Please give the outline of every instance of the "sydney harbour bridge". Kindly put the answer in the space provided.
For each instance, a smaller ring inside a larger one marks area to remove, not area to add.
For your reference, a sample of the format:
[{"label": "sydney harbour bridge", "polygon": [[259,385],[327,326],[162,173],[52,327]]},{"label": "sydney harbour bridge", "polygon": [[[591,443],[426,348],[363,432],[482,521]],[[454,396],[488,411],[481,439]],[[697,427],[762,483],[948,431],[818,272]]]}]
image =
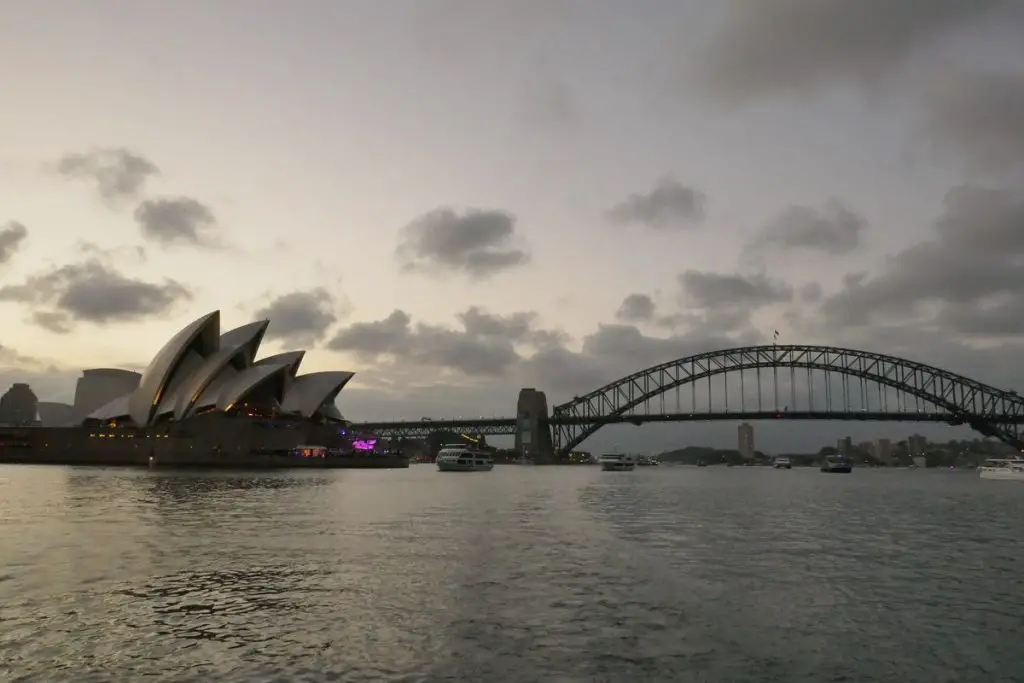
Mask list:
[{"label": "sydney harbour bridge", "polygon": [[560,459],[605,425],[724,420],[824,420],[941,422],[953,425],[968,425],[983,436],[995,438],[1024,451],[1024,400],[1015,391],[1000,389],[936,367],[889,355],[835,347],[798,345],[763,345],[706,352],[651,366],[549,409],[543,391],[522,389],[516,417],[461,419],[444,418],[362,423],[357,426],[387,438],[422,438],[436,432],[452,432],[470,435],[515,435],[517,451],[531,454],[540,459]]}]

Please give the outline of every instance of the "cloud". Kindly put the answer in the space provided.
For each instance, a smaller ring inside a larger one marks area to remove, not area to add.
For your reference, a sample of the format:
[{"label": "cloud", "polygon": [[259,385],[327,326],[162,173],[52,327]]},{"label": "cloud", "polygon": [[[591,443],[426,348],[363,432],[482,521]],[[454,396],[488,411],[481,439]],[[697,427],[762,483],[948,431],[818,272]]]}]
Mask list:
[{"label": "cloud", "polygon": [[527,69],[527,78],[522,107],[522,118],[524,123],[542,129],[551,129],[563,133],[573,130],[582,119],[579,103],[573,90],[565,80],[559,76],[550,65],[542,64]]},{"label": "cloud", "polygon": [[11,347],[0,344],[0,368],[33,368],[44,367],[45,363],[39,359],[26,355]]},{"label": "cloud", "polygon": [[306,291],[296,291],[279,296],[263,307],[256,311],[255,315],[261,319],[269,319],[271,323],[266,332],[267,339],[280,339],[290,344],[311,345],[323,339],[330,327],[337,321],[336,300],[328,291],[321,287]]},{"label": "cloud", "polygon": [[16,221],[9,221],[0,228],[0,264],[7,263],[12,257],[21,247],[28,235],[27,228],[22,224]]},{"label": "cloud", "polygon": [[[13,301],[37,307],[33,314],[34,322],[54,331],[66,331],[76,322],[82,321],[97,324],[135,321],[167,313],[177,303],[191,299],[191,294],[185,286],[169,278],[158,284],[128,277],[94,257],[79,263],[66,265],[29,277],[24,284],[3,286],[0,290],[0,301]],[[40,310],[41,305],[50,308]]]},{"label": "cloud", "polygon": [[32,313],[31,320],[34,324],[55,334],[66,334],[72,331],[73,326],[67,314],[59,311],[55,311],[37,310]]},{"label": "cloud", "polygon": [[443,272],[459,272],[474,278],[485,278],[509,269],[527,264],[531,260],[527,250],[511,246],[516,237],[516,217],[508,212],[497,210],[470,209],[460,215],[450,208],[440,208],[419,217],[406,226],[395,254],[407,270],[436,273]]},{"label": "cloud", "polygon": [[891,322],[918,323],[932,330],[940,328],[969,335],[1000,334],[1024,334],[1024,320],[1017,302],[1024,293],[1024,193],[1020,188],[988,189],[972,186],[959,186],[950,190],[945,197],[943,213],[935,223],[931,239],[897,252],[873,275],[856,274],[847,279],[842,290],[825,299],[821,309],[827,325],[847,327]]},{"label": "cloud", "polygon": [[390,362],[445,372],[454,371],[468,377],[500,375],[521,359],[514,345],[532,330],[529,324],[524,330],[520,322],[489,315],[477,309],[472,308],[459,316],[462,323],[462,330],[421,323],[413,325],[410,314],[397,309],[387,317],[377,321],[356,323],[338,332],[327,346],[334,350],[351,352],[362,361],[373,363]]},{"label": "cloud", "polygon": [[767,250],[776,249],[787,251],[797,249],[816,251],[833,256],[843,255],[852,252],[860,245],[863,232],[868,224],[866,219],[837,199],[830,199],[820,208],[796,205],[790,206],[763,227],[748,244],[745,250],[748,255],[760,255]]},{"label": "cloud", "polygon": [[56,171],[65,177],[87,180],[95,184],[97,190],[103,199],[111,202],[137,198],[142,191],[148,179],[160,173],[156,165],[146,158],[125,148],[98,148],[82,153],[70,153],[63,156],[56,164]]},{"label": "cloud", "polygon": [[727,4],[727,16],[698,59],[695,76],[702,87],[724,103],[737,104],[780,95],[803,95],[821,88],[851,84],[870,87],[892,76],[915,54],[1002,7],[1011,7],[1015,0],[856,0],[793,0],[786,2],[752,2],[745,0],[733,0]]},{"label": "cloud", "polygon": [[618,320],[625,322],[640,322],[649,321],[654,318],[656,311],[656,305],[652,298],[648,295],[640,293],[634,293],[625,297],[617,310],[615,315]]},{"label": "cloud", "polygon": [[935,148],[948,152],[952,158],[963,160],[969,169],[1001,173],[1024,169],[1024,69],[1013,72],[999,72],[993,71],[944,73],[934,80],[926,105],[925,134]]},{"label": "cloud", "polygon": [[783,281],[772,279],[764,275],[753,275],[727,274],[697,271],[691,269],[680,274],[679,281],[692,307],[707,309],[737,306],[747,308],[755,308],[771,304],[789,302],[793,297],[793,288]]},{"label": "cloud", "polygon": [[211,209],[194,198],[179,196],[143,200],[134,211],[133,216],[146,238],[165,245],[183,243],[198,246],[213,246],[212,231],[217,225],[216,218]]},{"label": "cloud", "polygon": [[707,197],[702,191],[693,187],[683,185],[675,179],[667,177],[659,180],[651,190],[645,193],[634,193],[609,209],[606,213],[608,219],[613,223],[621,225],[632,224],[640,224],[657,230],[684,229],[700,224],[705,219],[707,210]]},{"label": "cloud", "polygon": [[81,240],[75,244],[76,250],[85,255],[99,259],[106,263],[117,261],[126,261],[132,264],[145,263],[148,259],[148,254],[144,246],[138,245],[122,245],[114,247],[105,247],[89,241]]},{"label": "cloud", "polygon": [[444,382],[454,386],[497,386],[495,382],[517,386],[543,386],[558,396],[566,397],[575,392],[592,389],[617,377],[615,373],[632,371],[649,364],[735,341],[749,341],[757,336],[748,334],[730,338],[703,330],[665,337],[646,336],[633,325],[599,325],[595,332],[583,338],[578,349],[570,348],[571,341],[564,333],[539,326],[534,312],[521,312],[501,317],[474,306],[456,316],[462,326],[445,326],[414,322],[408,313],[397,309],[381,320],[355,323],[341,330],[328,344],[331,349],[352,354],[360,361],[373,367],[363,375],[391,378],[392,383],[382,382],[377,388],[397,391]]}]

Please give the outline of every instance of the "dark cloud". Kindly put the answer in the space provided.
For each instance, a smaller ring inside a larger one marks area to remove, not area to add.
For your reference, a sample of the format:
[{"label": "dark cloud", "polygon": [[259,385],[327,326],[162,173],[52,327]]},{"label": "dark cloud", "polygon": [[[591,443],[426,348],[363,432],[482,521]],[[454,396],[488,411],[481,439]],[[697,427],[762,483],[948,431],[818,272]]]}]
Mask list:
[{"label": "dark cloud", "polygon": [[528,339],[535,330],[537,316],[536,312],[518,312],[505,316],[492,314],[477,306],[473,306],[456,316],[461,323],[466,333],[473,336],[506,338],[512,341],[520,341]]},{"label": "dark cloud", "polygon": [[82,153],[70,153],[62,157],[57,163],[56,170],[65,177],[88,180],[93,183],[100,194],[106,201],[114,201],[137,198],[149,177],[159,174],[159,170],[153,162],[138,154],[124,148],[101,148]]},{"label": "dark cloud", "polygon": [[965,161],[972,170],[1003,172],[1024,169],[1024,69],[1014,72],[966,72],[944,73],[935,80],[927,105],[926,134],[935,147],[949,152],[953,157]]},{"label": "dark cloud", "polygon": [[355,323],[341,330],[329,344],[331,349],[351,353],[362,362],[374,366],[377,370],[365,370],[363,374],[388,376],[392,386],[377,385],[381,389],[400,391],[444,381],[460,387],[470,383],[479,386],[500,382],[505,388],[521,386],[542,386],[563,400],[576,392],[590,390],[625,373],[690,353],[756,340],[760,335],[747,331],[730,337],[703,328],[665,337],[647,336],[634,326],[625,324],[599,325],[595,332],[583,338],[578,348],[572,348],[570,339],[562,333],[539,326],[533,313],[524,312],[503,316],[495,315],[474,307],[458,315],[460,328],[414,322],[408,313],[398,309],[379,321]]},{"label": "dark cloud", "polygon": [[32,313],[31,321],[38,326],[56,334],[66,334],[72,331],[73,326],[69,316],[65,312],[44,310],[37,310]]},{"label": "dark cloud", "polygon": [[755,308],[771,304],[790,302],[793,297],[793,288],[785,282],[769,278],[764,275],[752,275],[728,274],[696,271],[691,269],[679,274],[679,281],[692,307],[710,309],[735,306]]},{"label": "dark cloud", "polygon": [[28,235],[27,228],[22,224],[16,221],[9,221],[0,227],[0,264],[8,262],[11,258],[21,247]]},{"label": "dark cloud", "polygon": [[1024,318],[1016,315],[1016,303],[1024,292],[1024,189],[987,189],[962,185],[949,191],[944,201],[944,211],[935,224],[932,239],[905,249],[892,257],[873,275],[855,274],[847,279],[841,291],[826,299],[821,310],[828,325],[846,327],[896,321],[919,323],[934,330],[946,326],[948,330],[977,335],[999,331],[1008,334],[1024,334]]},{"label": "dark cloud", "polygon": [[210,208],[194,198],[179,196],[143,200],[136,208],[132,215],[147,239],[167,245],[177,243],[183,243],[198,246],[214,246],[212,230],[217,226],[216,217]]},{"label": "dark cloud", "polygon": [[404,230],[396,254],[406,269],[428,272],[460,272],[475,278],[483,278],[528,263],[530,259],[529,252],[513,246],[516,238],[516,216],[504,211],[472,209],[460,214],[449,208],[439,208],[415,219]]},{"label": "dark cloud", "polygon": [[561,331],[542,328],[537,325],[536,313],[520,312],[504,316],[492,314],[477,307],[472,307],[456,316],[462,329],[413,322],[408,313],[398,309],[382,320],[356,323],[341,330],[327,345],[334,350],[351,352],[364,362],[389,364],[438,371],[455,371],[469,377],[502,375],[522,361],[521,349],[546,349],[558,347],[567,340]]},{"label": "dark cloud", "polygon": [[51,329],[59,330],[70,326],[78,320],[99,324],[118,322],[129,322],[167,313],[179,302],[191,299],[191,294],[185,286],[173,280],[166,279],[159,284],[127,277],[95,257],[80,263],[65,265],[44,273],[29,277],[24,284],[3,286],[0,290],[0,301],[14,301],[34,306],[35,321]]},{"label": "dark cloud", "polygon": [[727,16],[696,63],[698,80],[708,91],[727,103],[738,103],[778,95],[805,94],[818,88],[845,84],[872,85],[893,74],[916,52],[1002,7],[1011,7],[1016,0],[796,0],[784,2],[753,2],[746,0],[733,0],[727,4]]},{"label": "dark cloud", "polygon": [[799,290],[800,299],[805,302],[816,302],[820,301],[824,294],[822,286],[816,282],[811,282],[801,286],[800,291]]},{"label": "dark cloud", "polygon": [[652,298],[648,295],[640,293],[634,293],[625,297],[619,307],[615,314],[617,319],[624,322],[643,322],[652,320],[655,316],[657,307]]},{"label": "dark cloud", "polygon": [[645,193],[634,193],[609,209],[606,217],[615,224],[641,224],[657,230],[678,229],[685,229],[699,224],[705,219],[707,210],[707,197],[701,190],[683,185],[673,178],[663,178],[657,182],[651,190]]},{"label": "dark cloud", "polygon": [[436,370],[454,370],[469,376],[500,375],[520,360],[512,339],[497,335],[487,335],[420,323],[413,325],[410,316],[404,311],[396,310],[380,321],[357,323],[342,330],[327,345],[333,350],[353,352],[361,361],[373,363],[390,360],[410,366],[427,367]]},{"label": "dark cloud", "polygon": [[292,344],[307,345],[313,344],[323,338],[329,329],[337,320],[337,301],[326,289],[316,288],[308,291],[296,291],[279,296],[255,312],[258,318],[271,320],[266,335],[268,339],[280,339]]},{"label": "dark cloud", "polygon": [[[24,354],[13,348],[0,343],[0,368],[33,368],[46,367],[44,362],[34,357]],[[0,393],[5,389],[0,386]]]},{"label": "dark cloud", "polygon": [[762,228],[746,247],[747,255],[757,255],[768,249],[778,249],[783,250],[804,249],[816,251],[835,256],[849,253],[860,245],[862,234],[868,223],[864,217],[836,199],[830,199],[820,208],[795,205],[788,208]]}]

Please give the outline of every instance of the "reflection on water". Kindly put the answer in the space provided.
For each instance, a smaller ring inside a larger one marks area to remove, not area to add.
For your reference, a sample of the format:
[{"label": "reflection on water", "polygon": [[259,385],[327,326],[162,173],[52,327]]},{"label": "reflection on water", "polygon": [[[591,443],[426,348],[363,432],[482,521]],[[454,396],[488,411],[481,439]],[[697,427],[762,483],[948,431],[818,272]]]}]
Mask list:
[{"label": "reflection on water", "polygon": [[1024,509],[1024,487],[957,474],[860,471],[849,477],[827,477],[813,471],[667,467],[631,473],[601,473],[592,468],[502,468],[480,475],[443,475],[426,466],[388,472],[313,472],[256,474],[2,467],[0,479],[0,677],[5,680],[158,681],[348,680],[361,681],[633,681],[1022,680],[1024,659],[1018,644],[1024,593],[1020,572],[1024,543],[1017,531]]}]

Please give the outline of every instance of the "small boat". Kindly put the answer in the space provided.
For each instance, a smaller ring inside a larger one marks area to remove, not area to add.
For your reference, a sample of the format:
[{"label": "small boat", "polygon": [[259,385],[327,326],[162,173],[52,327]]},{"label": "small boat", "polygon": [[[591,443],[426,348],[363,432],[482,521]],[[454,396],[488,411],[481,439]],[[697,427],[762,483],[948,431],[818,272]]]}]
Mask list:
[{"label": "small boat", "polygon": [[635,468],[637,460],[636,457],[630,454],[608,453],[601,455],[599,461],[603,471],[631,471]]},{"label": "small boat", "polygon": [[489,455],[462,445],[455,445],[451,446],[443,446],[439,452],[436,461],[438,471],[445,472],[461,472],[490,471],[493,467],[493,461]]},{"label": "small boat", "polygon": [[1013,480],[1024,481],[1024,458],[1018,457],[1010,457],[1008,458],[995,458],[987,459],[982,466],[978,468],[980,478],[984,479]]},{"label": "small boat", "polygon": [[641,467],[654,466],[659,466],[660,462],[656,456],[640,455],[637,460],[636,465]]},{"label": "small boat", "polygon": [[821,472],[832,473],[852,473],[852,464],[849,459],[841,455],[830,455],[825,457],[820,468]]},{"label": "small boat", "polygon": [[773,467],[777,469],[785,469],[790,470],[792,465],[789,457],[779,456],[774,459],[773,463]]}]

